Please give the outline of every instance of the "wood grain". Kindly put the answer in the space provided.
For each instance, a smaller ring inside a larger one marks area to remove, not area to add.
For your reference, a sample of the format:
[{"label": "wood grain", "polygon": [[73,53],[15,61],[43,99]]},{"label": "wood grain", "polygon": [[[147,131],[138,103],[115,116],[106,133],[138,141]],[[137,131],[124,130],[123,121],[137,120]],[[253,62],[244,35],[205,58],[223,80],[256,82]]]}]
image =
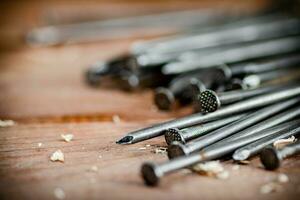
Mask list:
[{"label": "wood grain", "polygon": [[[88,123],[35,124],[17,125],[13,127],[0,129],[0,195],[6,199],[54,199],[54,188],[62,188],[65,192],[67,199],[176,199],[287,199],[297,199],[300,193],[300,158],[286,160],[283,168],[275,172],[266,172],[256,158],[248,165],[242,165],[240,170],[232,170],[232,161],[224,162],[225,168],[230,172],[229,180],[222,180],[201,176],[184,171],[166,177],[158,188],[151,188],[144,186],[143,182],[139,175],[139,169],[142,162],[151,160],[161,162],[167,159],[165,155],[152,153],[156,146],[164,146],[162,137],[133,145],[124,146],[115,144],[116,140],[126,132],[147,125],[147,123],[132,123],[90,122]],[[260,187],[265,184],[275,179],[280,172],[285,173],[289,176],[290,182],[282,185],[281,191],[270,194],[260,194]],[[65,156],[65,163],[51,162],[49,158],[56,149],[61,149]],[[59,134],[72,133],[75,137],[73,141],[67,143],[62,140]],[[92,166],[98,166],[98,172],[91,171]],[[38,143],[42,143],[42,147],[38,147]],[[151,147],[145,147],[148,143]]]}]

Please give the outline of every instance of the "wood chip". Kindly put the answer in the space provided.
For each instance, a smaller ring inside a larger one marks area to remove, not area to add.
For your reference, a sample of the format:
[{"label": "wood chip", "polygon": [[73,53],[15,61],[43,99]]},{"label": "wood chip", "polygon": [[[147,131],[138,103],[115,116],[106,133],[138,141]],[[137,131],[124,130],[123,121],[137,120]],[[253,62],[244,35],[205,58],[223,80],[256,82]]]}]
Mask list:
[{"label": "wood chip", "polygon": [[64,155],[62,151],[60,150],[55,151],[52,155],[51,154],[50,160],[54,162],[58,161],[63,162],[64,162]]},{"label": "wood chip", "polygon": [[211,162],[200,163],[193,166],[192,169],[195,172],[201,175],[209,176],[211,177],[215,177],[219,179],[226,179],[229,177],[229,173],[226,171],[224,169],[222,165],[219,161],[209,161]]},{"label": "wood chip", "polygon": [[286,174],[280,173],[277,177],[277,181],[280,183],[285,183],[289,182],[289,178]]},{"label": "wood chip", "polygon": [[62,139],[66,142],[71,142],[69,141],[73,140],[74,136],[73,134],[61,134]]},{"label": "wood chip", "polygon": [[43,144],[42,143],[38,143],[38,147],[42,147]]},{"label": "wood chip", "polygon": [[271,183],[268,183],[264,185],[260,188],[260,193],[265,194],[267,194],[279,191],[281,189],[281,185],[277,184],[279,183],[269,182]]},{"label": "wood chip", "polygon": [[0,120],[0,127],[8,127],[16,125],[14,124],[16,123],[12,120]]},{"label": "wood chip", "polygon": [[146,150],[146,147],[140,147],[139,150]]},{"label": "wood chip", "polygon": [[240,169],[240,165],[235,165],[231,168],[234,170],[239,170]]},{"label": "wood chip", "polygon": [[291,137],[284,139],[280,139],[274,142],[273,145],[275,148],[280,149],[287,145],[295,142],[296,140],[295,136],[291,136]]},{"label": "wood chip", "polygon": [[215,176],[219,179],[220,179],[224,180],[229,178],[229,172],[228,171],[224,171],[220,173],[215,174],[217,175]]},{"label": "wood chip", "polygon": [[165,147],[157,147],[159,148],[155,148],[154,151],[155,154],[161,154],[166,155],[167,153],[167,148]]},{"label": "wood chip", "polygon": [[119,116],[117,115],[113,115],[112,119],[113,123],[117,124],[121,122],[121,120]]},{"label": "wood chip", "polygon": [[59,188],[55,188],[54,191],[54,196],[58,199],[65,199],[66,196],[64,191],[62,190],[64,189]]},{"label": "wood chip", "polygon": [[240,164],[246,165],[250,164],[250,161],[246,160],[242,160],[237,162]]},{"label": "wood chip", "polygon": [[95,165],[93,166],[92,166],[90,170],[94,172],[97,172],[98,171],[98,167]]}]

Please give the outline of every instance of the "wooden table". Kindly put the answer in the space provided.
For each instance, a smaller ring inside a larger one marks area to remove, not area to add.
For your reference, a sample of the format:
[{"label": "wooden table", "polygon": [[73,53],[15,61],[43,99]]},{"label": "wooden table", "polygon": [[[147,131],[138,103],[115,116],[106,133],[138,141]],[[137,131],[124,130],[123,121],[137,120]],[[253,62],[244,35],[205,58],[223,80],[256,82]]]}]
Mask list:
[{"label": "wooden table", "polygon": [[[223,164],[230,174],[229,180],[222,180],[193,174],[184,170],[164,179],[158,188],[145,187],[139,173],[140,164],[151,159],[158,162],[167,160],[166,155],[153,153],[157,147],[165,146],[162,137],[132,145],[124,146],[115,144],[116,140],[123,136],[126,132],[158,122],[191,113],[190,107],[167,113],[157,111],[152,102],[152,92],[148,90],[132,93],[128,93],[113,89],[104,88],[96,89],[88,87],[83,80],[83,72],[89,64],[101,59],[106,59],[126,51],[133,40],[129,39],[50,47],[31,48],[22,43],[22,37],[25,31],[38,24],[42,24],[38,17],[46,10],[71,10],[68,16],[72,15],[72,9],[77,12],[83,9],[93,9],[96,14],[99,10],[108,15],[114,12],[120,14],[147,10],[187,8],[196,6],[208,7],[215,5],[210,1],[197,2],[165,1],[138,2],[105,1],[95,2],[76,1],[72,3],[68,1],[53,1],[49,2],[36,1],[14,3],[8,2],[1,4],[2,12],[0,34],[0,119],[13,119],[17,124],[13,127],[0,128],[0,199],[56,199],[55,191],[62,190],[66,199],[250,199],[297,199],[300,193],[300,157],[288,159],[280,170],[273,172],[265,171],[256,157],[249,165],[242,165],[239,170],[233,170],[233,161],[227,161]],[[282,184],[281,190],[271,194],[260,194],[261,186],[277,178],[279,173],[286,173],[290,179],[289,183]],[[66,155],[64,163],[50,161],[50,155],[59,148]],[[62,140],[60,134],[72,133],[75,137],[73,141],[67,143]],[[249,8],[260,3],[246,1],[245,7]],[[234,6],[237,1],[230,1],[222,6]],[[121,122],[113,121],[114,116],[120,116]]]}]

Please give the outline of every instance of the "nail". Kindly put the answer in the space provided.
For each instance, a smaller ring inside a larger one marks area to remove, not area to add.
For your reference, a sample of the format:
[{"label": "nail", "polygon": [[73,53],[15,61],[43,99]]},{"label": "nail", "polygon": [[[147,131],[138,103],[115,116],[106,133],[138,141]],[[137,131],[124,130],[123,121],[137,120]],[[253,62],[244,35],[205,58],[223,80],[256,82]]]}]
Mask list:
[{"label": "nail", "polygon": [[233,142],[229,145],[225,145],[212,148],[208,147],[204,149],[200,152],[185,156],[180,157],[173,159],[161,164],[157,164],[150,162],[144,163],[141,168],[142,177],[147,185],[154,186],[158,185],[161,178],[165,175],[183,168],[191,166],[197,163],[210,160],[219,158],[230,153],[236,149],[240,147],[262,138],[266,137],[275,133],[282,130],[292,127],[297,127],[300,121],[298,120],[276,126],[266,130],[259,132],[253,136],[249,137],[242,138]]},{"label": "nail", "polygon": [[300,127],[295,128],[297,129],[293,129],[286,131],[282,131],[270,136],[266,137],[254,142],[247,145],[236,150],[233,155],[232,158],[237,161],[242,161],[247,159],[254,155],[255,155],[261,151],[262,149],[280,139],[288,138],[289,137],[298,135],[300,132]]},{"label": "nail", "polygon": [[[118,38],[131,38],[135,36],[141,36],[140,30],[144,30],[146,31],[143,35],[149,35],[146,30],[150,30],[150,35],[153,35],[153,30],[168,27],[172,30],[171,33],[185,32],[187,29],[192,30],[202,25],[206,26],[227,21],[234,16],[228,14],[225,18],[222,13],[217,13],[211,11],[203,12],[203,10],[186,10],[188,11],[169,12],[139,16],[129,17],[125,17],[117,19],[98,20],[86,21],[82,23],[75,23],[60,25],[47,26],[34,29],[26,35],[26,40],[29,44],[36,45],[52,45],[64,43],[85,42],[99,40],[110,40]],[[182,19],[180,20],[173,20],[175,19]]]},{"label": "nail", "polygon": [[242,80],[238,78],[234,78],[230,80],[228,80],[230,81],[223,86],[224,87],[223,91],[227,91],[240,90],[245,90],[249,89],[242,81]]},{"label": "nail", "polygon": [[134,60],[131,56],[127,55],[121,55],[123,56],[115,57],[105,62],[100,61],[92,65],[86,72],[86,79],[89,84],[94,85],[98,85],[101,83],[101,79],[106,76],[113,77],[119,76],[122,73],[124,73],[124,70],[129,70],[134,71],[136,70],[134,64],[133,60]]},{"label": "nail", "polygon": [[223,49],[219,51],[217,50],[208,54],[195,53],[191,53],[188,60],[176,62],[172,62],[162,67],[162,74],[176,74],[214,66],[217,66],[223,63],[228,63],[228,64],[240,62],[252,59],[264,58],[266,57],[280,55],[287,53],[291,53],[296,52],[300,49],[300,36],[295,37],[291,37],[279,39],[275,39],[261,42],[261,41],[248,44],[244,44],[239,47],[229,47],[225,50]]},{"label": "nail", "polygon": [[170,82],[171,77],[165,76],[159,73],[153,72],[144,73],[137,70],[136,72],[128,71],[123,70],[123,73],[120,73],[119,78],[118,76],[115,80],[120,88],[126,91],[132,91],[144,88],[151,88],[155,87],[159,85],[165,85]]},{"label": "nail", "polygon": [[117,142],[119,144],[131,144],[142,141],[159,136],[163,134],[165,130],[172,128],[183,128],[194,125],[219,119],[226,116],[244,112],[246,111],[264,106],[291,98],[300,94],[300,86],[296,86],[286,90],[268,94],[252,98],[252,99],[239,102],[223,108],[215,112],[206,114],[205,115],[198,113],[181,118],[153,125],[152,126],[128,133],[128,134]]},{"label": "nail", "polygon": [[265,107],[248,115],[243,117],[236,121],[221,128],[211,132],[201,137],[196,139],[189,142],[184,145],[178,143],[172,144],[168,146],[168,157],[171,159],[175,157],[182,156],[177,152],[182,152],[187,155],[200,150],[203,148],[223,139],[248,127],[259,122],[260,121],[267,118],[296,104],[299,103],[300,98],[295,98],[297,99],[293,99],[283,102],[277,103],[273,105]]},{"label": "nail", "polygon": [[260,159],[262,163],[267,170],[274,170],[278,168],[279,168],[283,160],[288,157],[293,156],[300,153],[300,141],[297,141],[297,142],[290,144],[286,146],[281,149],[277,149],[274,147],[268,147],[262,150],[262,151],[260,154]]},{"label": "nail", "polygon": [[[300,25],[299,21],[297,19],[287,18],[276,18],[266,16],[268,17],[260,17],[260,20],[246,20],[240,20],[240,21],[223,25],[200,34],[192,34],[188,36],[176,37],[173,39],[163,41],[149,48],[148,49],[147,53],[154,53],[158,55],[162,54],[178,52],[197,51],[199,52],[205,49],[235,44],[239,44],[247,42],[260,41],[268,39],[277,38],[290,35],[295,33],[295,27],[299,27]],[[154,57],[151,61],[155,63],[159,58]],[[148,57],[148,63],[151,63]],[[299,31],[297,29],[296,33]],[[282,30],[287,29],[284,31]]]},{"label": "nail", "polygon": [[165,139],[167,144],[170,145],[172,142],[177,141],[184,144],[189,141],[193,139],[197,138],[209,132],[224,126],[233,122],[239,119],[246,114],[241,114],[243,115],[239,115],[222,119],[207,123],[190,127],[182,129],[174,128],[168,129],[165,133]]},{"label": "nail", "polygon": [[232,75],[233,76],[235,76],[244,74],[256,74],[270,71],[284,69],[288,69],[297,67],[300,63],[300,54],[297,54],[293,55],[285,55],[281,56],[278,58],[267,59],[262,61],[252,62],[230,65],[229,68]]},{"label": "nail", "polygon": [[159,87],[155,92],[154,101],[157,106],[162,110],[170,110],[174,104],[176,99],[178,99],[182,105],[190,103],[193,99],[196,92],[201,92],[207,88],[211,88],[216,85],[220,85],[230,78],[227,73],[227,68],[223,67],[217,67],[215,68],[203,69],[193,73],[189,73],[181,75],[176,78],[172,80],[167,88]]},{"label": "nail", "polygon": [[280,69],[282,70],[277,70],[255,74],[249,75],[243,78],[242,80],[243,84],[247,86],[249,88],[256,88],[262,85],[268,85],[273,83],[277,84],[289,82],[296,81],[300,79],[300,70],[298,69],[289,70],[285,69],[284,70]]},{"label": "nail", "polygon": [[238,139],[251,135],[255,134],[257,132],[271,127],[288,121],[297,118],[300,114],[300,106],[296,106],[289,109],[274,116],[252,126],[224,139],[218,142],[213,144],[214,145],[221,145],[225,143],[229,143],[234,140]]},{"label": "nail", "polygon": [[281,85],[267,86],[254,89],[242,90],[238,90],[226,92],[223,92],[217,93],[211,90],[206,90],[199,95],[197,100],[193,103],[195,107],[193,107],[199,111],[206,113],[213,112],[217,110],[223,105],[230,104],[239,101],[243,100],[260,95],[282,90],[284,90],[292,86],[291,84],[286,84],[288,85]]}]

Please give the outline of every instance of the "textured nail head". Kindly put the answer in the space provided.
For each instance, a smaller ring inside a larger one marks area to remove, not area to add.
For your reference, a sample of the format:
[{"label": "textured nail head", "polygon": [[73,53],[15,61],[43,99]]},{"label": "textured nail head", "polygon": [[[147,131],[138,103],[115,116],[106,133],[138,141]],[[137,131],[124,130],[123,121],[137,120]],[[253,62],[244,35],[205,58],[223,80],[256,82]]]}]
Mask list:
[{"label": "textured nail head", "polygon": [[158,185],[161,176],[162,178],[163,174],[155,164],[150,162],[148,163],[144,163],[141,168],[141,174],[143,179],[145,183],[146,184],[150,186],[154,186]]},{"label": "textured nail head", "polygon": [[199,99],[198,100],[201,106],[201,111],[207,113],[216,111],[221,105],[220,101],[217,95],[214,91],[210,90],[206,90],[199,95]]},{"label": "textured nail head", "polygon": [[177,157],[184,156],[189,154],[189,152],[187,148],[184,144],[174,141],[176,142],[174,142],[170,145],[168,147],[168,155],[169,159],[172,159]]},{"label": "textured nail head", "polygon": [[281,163],[281,159],[282,160],[280,156],[275,148],[266,148],[261,152],[260,157],[260,159],[262,163],[267,170],[274,170],[280,167]]},{"label": "textured nail head", "polygon": [[184,138],[181,133],[183,132],[177,128],[170,128],[172,129],[168,129],[165,133],[165,139],[167,144],[169,145],[173,143],[175,141],[177,141],[181,143],[185,143],[186,142]]},{"label": "textured nail head", "polygon": [[155,92],[155,94],[154,101],[156,105],[157,105],[159,109],[164,110],[170,110],[170,109],[172,105],[175,101],[175,98],[173,94],[169,89],[163,88],[158,88]]}]

